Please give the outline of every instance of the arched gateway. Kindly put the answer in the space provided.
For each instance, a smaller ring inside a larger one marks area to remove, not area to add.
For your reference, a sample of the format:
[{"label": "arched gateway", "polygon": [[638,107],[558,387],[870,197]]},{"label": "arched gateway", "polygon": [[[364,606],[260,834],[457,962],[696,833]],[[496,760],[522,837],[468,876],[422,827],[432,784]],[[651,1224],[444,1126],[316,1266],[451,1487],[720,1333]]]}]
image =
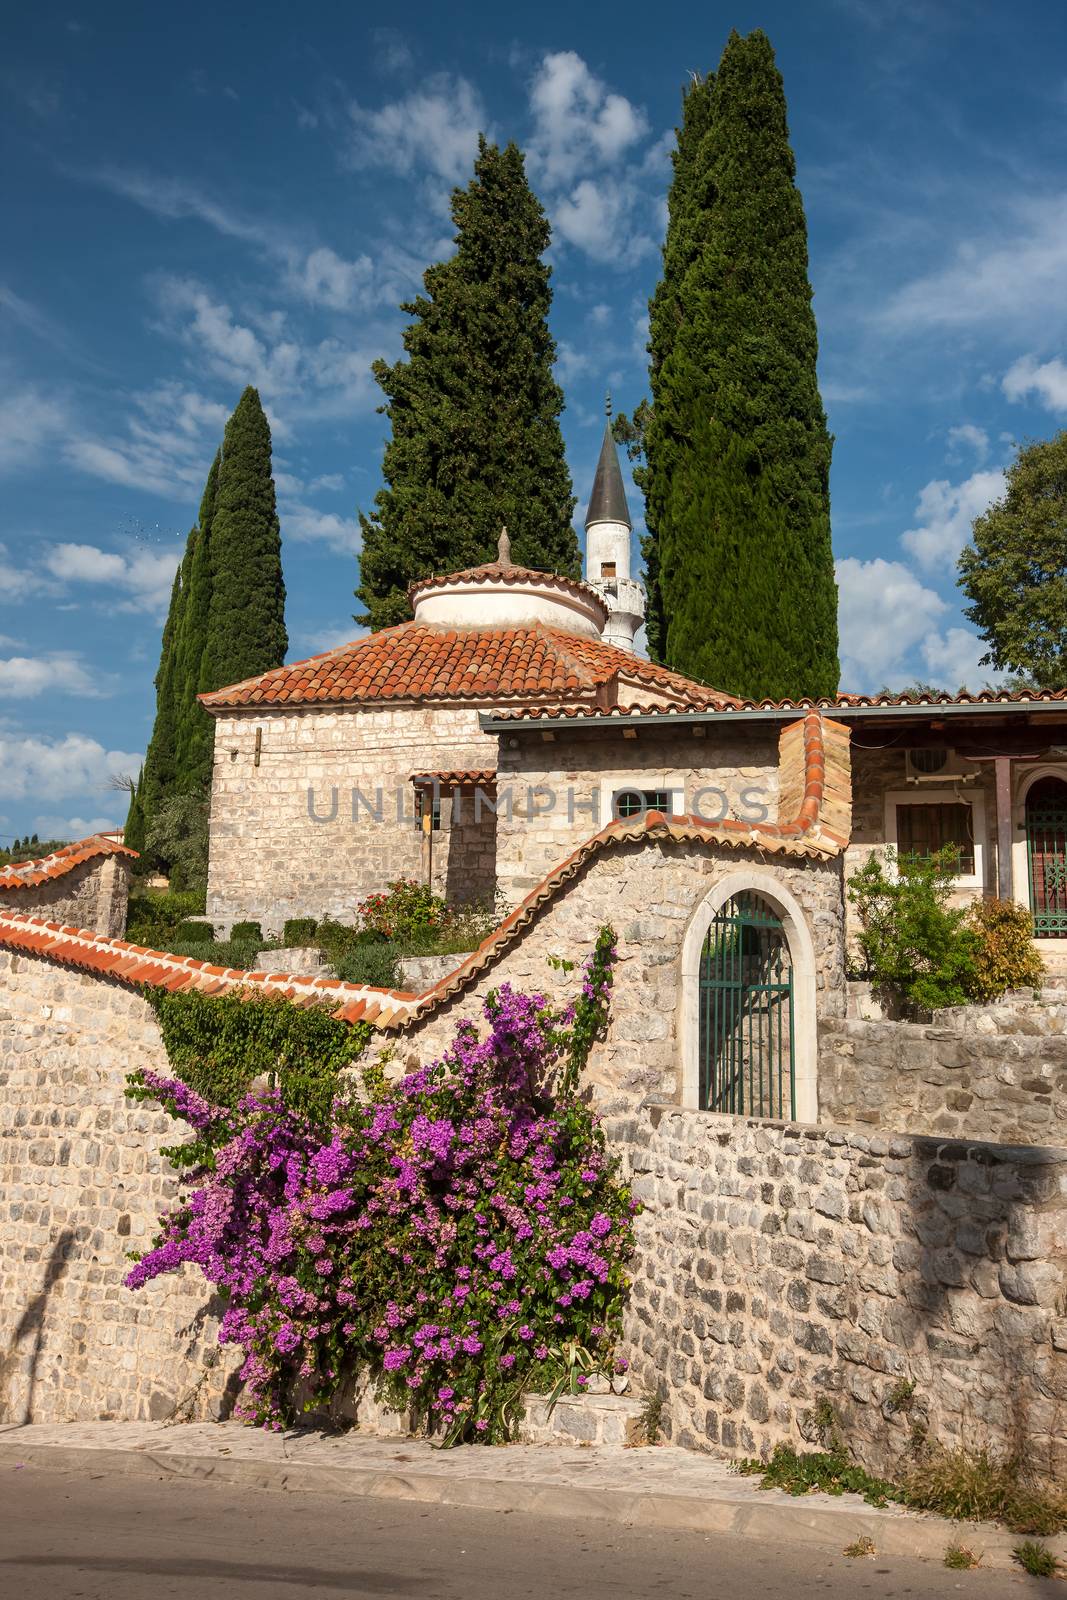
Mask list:
[{"label": "arched gateway", "polygon": [[816,1121],[817,1113],[815,983],[814,949],[804,913],[789,890],[773,873],[758,870],[731,874],[714,887],[693,914],[683,946],[680,1034],[683,1054],[683,1102],[689,1106],[744,1116]]}]

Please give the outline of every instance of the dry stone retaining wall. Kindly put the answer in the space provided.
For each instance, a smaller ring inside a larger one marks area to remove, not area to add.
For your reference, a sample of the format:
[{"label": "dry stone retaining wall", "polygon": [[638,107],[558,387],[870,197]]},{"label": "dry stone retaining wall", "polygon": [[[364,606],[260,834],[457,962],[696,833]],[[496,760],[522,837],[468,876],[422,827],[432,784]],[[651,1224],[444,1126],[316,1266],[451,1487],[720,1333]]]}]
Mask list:
[{"label": "dry stone retaining wall", "polygon": [[187,1268],[133,1293],[122,1287],[129,1252],[150,1246],[159,1212],[175,1198],[175,1176],[160,1147],[178,1142],[175,1125],[163,1112],[128,1101],[123,1092],[127,1072],[138,1063],[165,1070],[166,1060],[154,1015],[141,996],[105,979],[70,972],[39,958],[0,952],[0,1420],[56,1422],[102,1418],[140,1420],[165,1418],[189,1395],[191,1415],[211,1415],[222,1399],[225,1373],[216,1340],[217,1322],[203,1279]]},{"label": "dry stone retaining wall", "polygon": [[920,1129],[931,1133],[1025,1144],[1051,1143],[1063,1137],[1067,1123],[1067,1036],[1063,1032],[1063,1007],[1009,1007],[1004,1020],[1018,1026],[999,1031],[996,1008],[978,1008],[971,1019],[963,1007],[930,1024],[826,1018],[820,1022],[819,1075],[819,1110],[820,1122],[897,1131]]},{"label": "dry stone retaining wall", "polygon": [[890,1473],[898,1467],[916,1424],[941,1443],[1016,1448],[1022,1440],[1036,1468],[1062,1476],[1067,1469],[1067,1150],[1018,1148],[755,1122],[666,1107],[648,1107],[607,1124],[643,1205],[626,1333],[636,1384],[664,1396],[674,1444],[757,1454],[785,1440],[798,1446],[819,1440],[820,1402],[830,1402],[845,1440],[868,1470]]}]

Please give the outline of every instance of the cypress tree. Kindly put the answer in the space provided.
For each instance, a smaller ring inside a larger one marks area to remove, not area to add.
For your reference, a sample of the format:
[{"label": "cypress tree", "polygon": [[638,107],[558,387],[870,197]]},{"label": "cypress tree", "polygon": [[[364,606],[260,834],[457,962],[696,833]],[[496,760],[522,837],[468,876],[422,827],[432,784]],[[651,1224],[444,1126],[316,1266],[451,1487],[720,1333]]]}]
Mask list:
[{"label": "cypress tree", "polygon": [[178,716],[177,762],[181,789],[203,789],[210,778],[213,738],[211,718],[197,701],[208,637],[212,583],[211,570],[211,532],[216,503],[221,457],[221,449],[214,458],[201,500],[197,528],[186,558],[184,574],[187,596],[178,648],[178,671],[180,679],[180,698]]},{"label": "cypress tree", "polygon": [[502,150],[481,138],[472,182],[451,197],[457,251],[448,261],[431,266],[424,275],[425,293],[401,308],[415,319],[404,332],[405,357],[393,365],[378,361],[373,372],[384,393],[392,432],[382,461],[385,485],[376,496],[373,516],[361,515],[363,542],[358,596],[365,610],[357,619],[379,630],[411,616],[406,590],[416,578],[493,560],[501,527],[508,526],[515,563],[578,575],[578,543],[571,524],[574,502],[559,422],[564,397],[553,376],[555,347],[546,323],[551,299],[550,268],[541,260],[551,237],[544,211],[528,185],[522,153],[513,143]]},{"label": "cypress tree", "polygon": [[[154,681],[156,693],[156,715],[142,769],[139,787],[139,804],[142,817],[148,822],[162,800],[172,789],[177,775],[177,711],[179,686],[177,680],[177,641],[181,631],[185,599],[182,577],[183,562],[176,571],[162,636],[159,666]],[[188,537],[186,555],[195,536],[195,528]]]},{"label": "cypress tree", "polygon": [[640,407],[634,419],[648,462],[633,475],[646,500],[646,532],[641,541],[647,593],[646,633],[651,659],[664,661],[668,637],[659,572],[659,531],[666,517],[665,495],[678,457],[678,443],[670,431],[669,387],[663,385],[664,368],[687,316],[681,288],[708,235],[709,215],[699,193],[700,150],[710,124],[714,77],[694,75],[683,92],[682,123],[676,131],[678,144],[672,154],[673,178],[668,197],[668,222],[663,251],[663,274],[649,305],[649,339],[651,407]]},{"label": "cypress tree", "polygon": [[829,478],[831,447],[816,375],[817,337],[808,272],[806,223],[788,133],[784,88],[767,35],[758,29],[743,39],[732,32],[713,83],[694,83],[685,100],[662,281],[653,304],[651,343],[653,405],[646,432],[646,493],[665,633],[658,642],[667,664],[725,690],[754,698],[832,694],[838,685],[837,604],[830,535]]},{"label": "cypress tree", "polygon": [[207,544],[210,585],[207,632],[199,673],[199,691],[217,689],[281,665],[289,646],[284,620],[285,591],[282,573],[280,532],[272,473],[270,429],[255,388],[248,386],[226,425]]},{"label": "cypress tree", "polygon": [[142,766],[139,776],[131,785],[129,808],[123,832],[123,842],[130,848],[143,853],[145,842],[145,819],[142,800],[144,770]]}]

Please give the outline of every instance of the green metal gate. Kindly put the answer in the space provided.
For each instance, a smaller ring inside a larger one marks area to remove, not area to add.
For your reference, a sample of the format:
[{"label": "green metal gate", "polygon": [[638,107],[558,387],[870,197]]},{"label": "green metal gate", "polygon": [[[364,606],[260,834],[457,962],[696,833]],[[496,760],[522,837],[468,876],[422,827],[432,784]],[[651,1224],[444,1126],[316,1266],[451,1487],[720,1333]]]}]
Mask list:
[{"label": "green metal gate", "polygon": [[784,929],[769,905],[754,893],[742,892],[724,903],[712,922],[702,949],[699,978],[700,1107],[704,1109],[756,1117],[795,1117],[792,969]]},{"label": "green metal gate", "polygon": [[1033,785],[1026,798],[1026,827],[1030,899],[1036,937],[1067,937],[1067,784],[1053,776],[1039,780]]}]

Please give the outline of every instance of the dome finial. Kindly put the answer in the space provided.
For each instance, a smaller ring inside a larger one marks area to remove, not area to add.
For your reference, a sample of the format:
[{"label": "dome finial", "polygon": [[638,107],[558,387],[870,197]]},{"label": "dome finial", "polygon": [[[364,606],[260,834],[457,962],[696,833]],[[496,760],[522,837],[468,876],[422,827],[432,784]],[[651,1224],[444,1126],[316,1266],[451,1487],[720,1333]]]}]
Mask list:
[{"label": "dome finial", "polygon": [[506,568],[511,566],[511,543],[506,526],[502,526],[498,542],[498,564]]},{"label": "dome finial", "polygon": [[606,393],[605,413],[609,423],[611,419],[613,410],[610,391]]}]

